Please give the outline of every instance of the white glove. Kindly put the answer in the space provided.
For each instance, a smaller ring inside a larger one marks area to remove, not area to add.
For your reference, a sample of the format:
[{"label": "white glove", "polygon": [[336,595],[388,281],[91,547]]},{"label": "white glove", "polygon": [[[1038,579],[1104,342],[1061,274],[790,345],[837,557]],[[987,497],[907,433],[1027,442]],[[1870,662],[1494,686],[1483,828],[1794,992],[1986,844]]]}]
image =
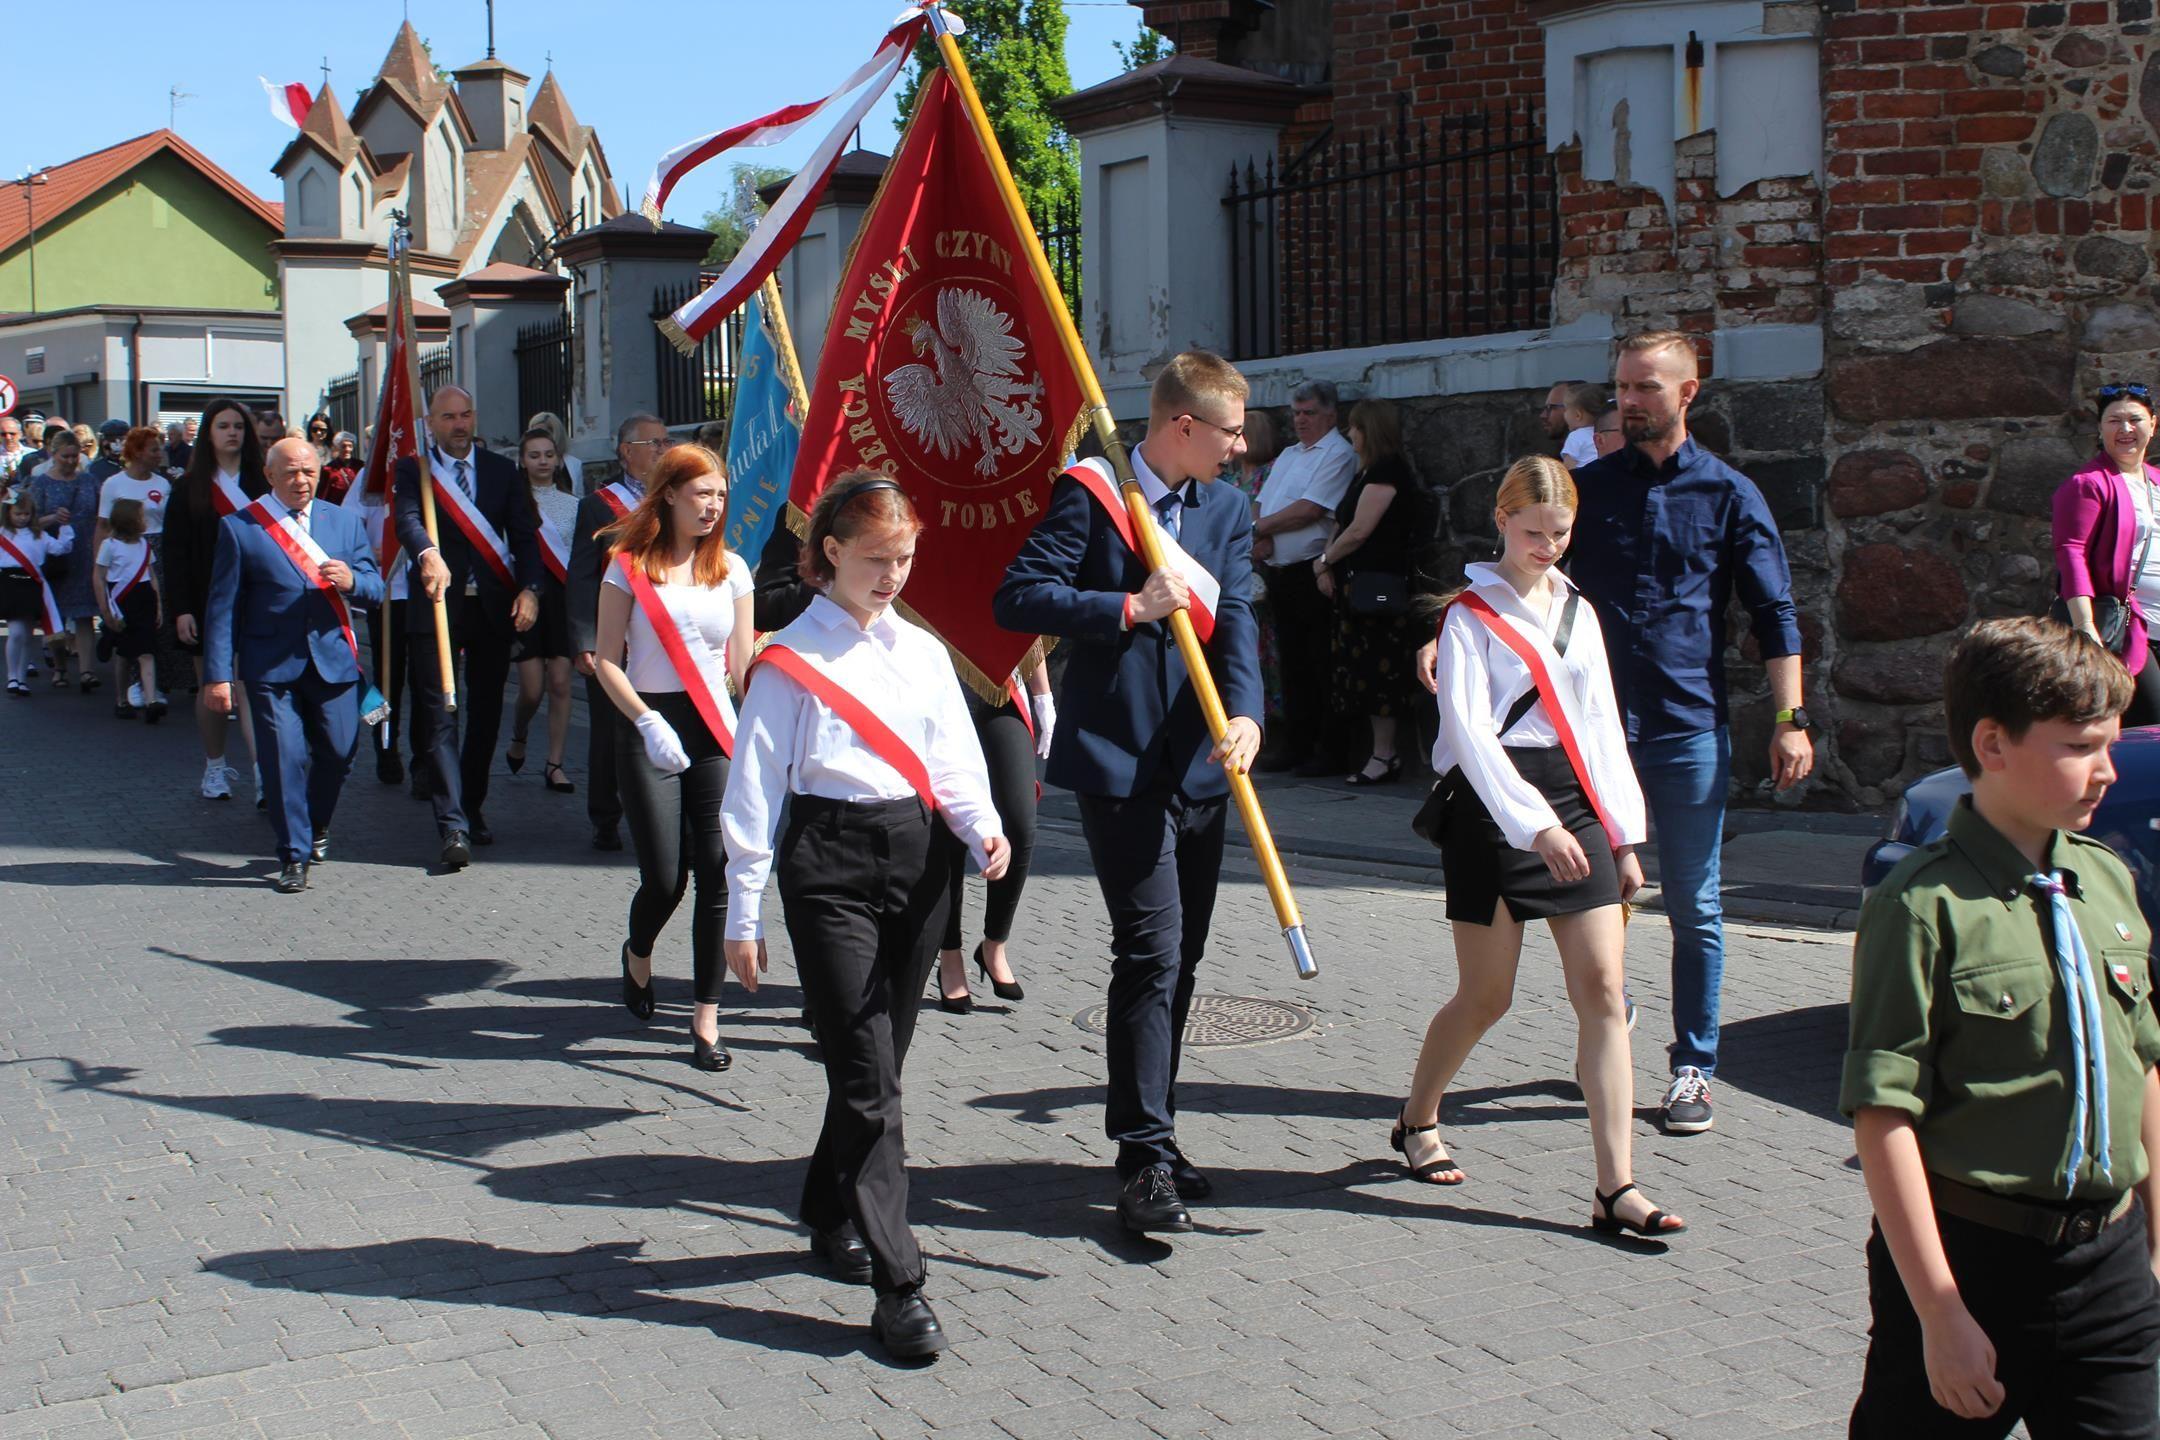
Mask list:
[{"label": "white glove", "polygon": [[635,725],[641,736],[648,759],[664,775],[675,775],[689,769],[691,762],[676,733],[664,717],[650,709],[636,718]]},{"label": "white glove", "polygon": [[1029,696],[1029,702],[1034,721],[1035,739],[1035,750],[1038,757],[1046,760],[1049,756],[1056,719],[1056,709],[1051,695],[1046,692]]}]

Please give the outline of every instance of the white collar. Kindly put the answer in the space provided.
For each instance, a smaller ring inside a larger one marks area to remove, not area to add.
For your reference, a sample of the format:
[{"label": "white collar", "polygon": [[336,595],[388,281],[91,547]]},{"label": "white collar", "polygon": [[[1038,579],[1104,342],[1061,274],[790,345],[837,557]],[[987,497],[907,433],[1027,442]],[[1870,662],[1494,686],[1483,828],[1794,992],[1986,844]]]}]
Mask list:
[{"label": "white collar", "polygon": [[[1477,590],[1498,609],[1504,609],[1516,617],[1544,629],[1545,617],[1537,614],[1503,574],[1497,562],[1477,562],[1464,566],[1464,576],[1470,587]],[[1570,578],[1556,566],[1549,572],[1561,588],[1561,598],[1576,587]]]},{"label": "white collar", "polygon": [[825,629],[874,636],[889,645],[898,635],[897,623],[889,606],[867,626],[860,625],[850,613],[822,592],[814,597],[805,612],[805,617],[814,620]]},{"label": "white collar", "polygon": [[[1140,446],[1136,445],[1127,453],[1135,477],[1151,509],[1159,506],[1163,498],[1173,492],[1169,486],[1149,467],[1142,454]],[[1195,504],[1197,493],[1191,480],[1177,489],[1181,503]]]},{"label": "white collar", "polygon": [[1330,427],[1320,439],[1308,445],[1301,441],[1296,442],[1295,448],[1303,453],[1310,454],[1329,447],[1331,440],[1347,444],[1339,429]]}]

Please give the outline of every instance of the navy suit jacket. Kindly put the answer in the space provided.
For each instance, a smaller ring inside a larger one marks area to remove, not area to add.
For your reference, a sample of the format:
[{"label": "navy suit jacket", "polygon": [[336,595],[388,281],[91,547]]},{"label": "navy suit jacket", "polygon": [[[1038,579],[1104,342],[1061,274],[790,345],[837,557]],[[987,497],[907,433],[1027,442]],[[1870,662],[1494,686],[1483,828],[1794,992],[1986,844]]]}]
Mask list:
[{"label": "navy suit jacket", "polygon": [[[271,534],[243,512],[221,519],[214,551],[204,647],[207,681],[286,684],[298,680],[310,665],[330,684],[359,681],[360,672],[328,596],[306,580]],[[309,509],[309,533],[330,559],[343,561],[353,572],[354,588],[346,597],[348,608],[379,603],[384,591],[372,547],[358,514],[317,498]]]},{"label": "navy suit jacket", "polygon": [[[1126,546],[1103,507],[1075,479],[1059,478],[1043,517],[1023,544],[992,601],[995,619],[1004,629],[1060,637],[1068,655],[1046,779],[1075,792],[1121,798],[1138,794],[1165,775],[1188,798],[1214,798],[1228,793],[1228,776],[1209,757],[1214,744],[1166,620],[1121,627],[1125,597],[1142,589],[1148,574],[1143,560]],[[1222,595],[1212,639],[1204,648],[1227,714],[1261,723],[1264,712],[1255,620],[1250,603],[1252,524],[1248,497],[1225,483],[1201,483],[1182,516],[1178,543],[1220,582]]]},{"label": "navy suit jacket", "polygon": [[[529,488],[514,464],[502,456],[475,446],[471,453],[477,510],[508,543],[517,588],[537,591],[544,573],[537,537],[537,509],[529,500]],[[508,633],[514,590],[505,589],[485,561],[480,559],[437,497],[437,516],[440,554],[451,575],[444,599],[452,627],[461,625],[468,578],[475,583],[480,623]],[[422,518],[418,464],[410,458],[398,460],[394,473],[395,520],[400,547],[415,558],[431,546]],[[408,631],[433,632],[433,606],[423,603],[407,606]],[[415,598],[420,598],[416,571],[411,582]]]}]

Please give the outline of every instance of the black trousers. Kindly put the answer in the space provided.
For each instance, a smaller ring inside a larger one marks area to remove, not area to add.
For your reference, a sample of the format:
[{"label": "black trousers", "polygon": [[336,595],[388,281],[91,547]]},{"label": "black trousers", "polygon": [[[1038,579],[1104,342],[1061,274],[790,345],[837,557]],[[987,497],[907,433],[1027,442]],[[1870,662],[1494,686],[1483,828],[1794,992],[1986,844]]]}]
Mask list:
[{"label": "black trousers", "polygon": [[1878,1227],[1867,1244],[1872,1325],[1862,1389],[1848,1425],[1853,1440],[2001,1440],[2021,1418],[2033,1440],[2151,1440],[2160,1433],[2160,1390],[2154,1368],[2160,1357],[2160,1288],[2152,1274],[2143,1204],[2135,1201],[2125,1217],[2082,1245],[2050,1247],[1938,1212],[1943,1245],[1964,1303],[1995,1348],[2005,1403],[1996,1415],[1983,1420],[1962,1420],[1934,1403],[1926,1375],[1920,1324]]},{"label": "black trousers", "polygon": [[456,717],[445,713],[436,637],[433,628],[407,630],[415,704],[412,722],[414,756],[428,758],[428,783],[439,833],[468,829],[484,807],[500,730],[514,634],[506,619],[498,627],[477,617],[478,605],[468,599],[460,624],[452,632],[452,650],[464,652],[464,672]]},{"label": "black trousers", "polygon": [[1175,1084],[1181,1056],[1182,1036],[1212,916],[1224,847],[1227,797],[1191,800],[1166,782],[1128,799],[1080,794],[1082,826],[1112,922],[1112,967],[1108,993],[1106,1134],[1118,1145],[1117,1168],[1122,1179],[1177,1157]]},{"label": "black trousers", "polygon": [[[585,680],[589,733],[587,799],[586,804],[589,819],[596,831],[615,831],[624,817],[624,804],[619,790],[617,731],[628,730],[596,676],[587,676]],[[642,757],[642,746],[639,742],[636,752]]]},{"label": "black trousers", "polygon": [[[2149,648],[2144,665],[2134,677],[2133,700],[2121,720],[2123,728],[2160,724],[2160,643]],[[2152,638],[2159,643],[2160,634]]]},{"label": "black trousers", "polygon": [[852,1220],[872,1255],[873,1285],[882,1294],[921,1283],[925,1267],[907,1219],[908,1188],[901,1104],[901,1072],[943,924],[947,893],[945,827],[917,799],[855,804],[796,794],[777,853],[776,876],[808,1014],[826,1067],[828,1094],[824,1123],[805,1178],[800,1218],[815,1230],[829,1231]]},{"label": "black trousers", "polygon": [[686,772],[664,776],[646,757],[640,732],[629,723],[614,726],[616,770],[641,880],[629,907],[628,940],[632,953],[649,956],[693,879],[697,888],[691,916],[695,1002],[718,1003],[726,975],[721,951],[727,899],[722,803],[729,773],[728,760],[684,692],[640,693],[640,698],[673,726],[693,764]]},{"label": "black trousers", "polygon": [[[1007,704],[991,708],[971,693],[968,698],[987,768],[991,798],[1012,850],[1009,868],[1000,880],[988,882],[983,934],[986,939],[1002,943],[1008,940],[1026,881],[1035,837],[1037,811],[1036,760],[1033,737],[1016,710]],[[963,948],[963,894],[969,868],[965,845],[946,831],[950,844],[950,901],[943,937],[943,949]]]},{"label": "black trousers", "polygon": [[1278,567],[1267,563],[1261,566],[1276,630],[1279,669],[1283,679],[1283,725],[1289,757],[1300,761],[1322,752],[1330,708],[1329,690],[1333,676],[1333,640],[1336,622],[1333,603],[1320,592],[1309,561]]},{"label": "black trousers", "polygon": [[[365,609],[370,637],[372,673],[376,684],[391,707],[387,743],[381,748],[393,751],[397,749],[400,724],[405,708],[404,697],[411,645],[406,628],[405,601],[386,600],[383,604]],[[384,636],[393,631],[400,637],[390,658],[393,668],[386,670],[384,662]]]}]

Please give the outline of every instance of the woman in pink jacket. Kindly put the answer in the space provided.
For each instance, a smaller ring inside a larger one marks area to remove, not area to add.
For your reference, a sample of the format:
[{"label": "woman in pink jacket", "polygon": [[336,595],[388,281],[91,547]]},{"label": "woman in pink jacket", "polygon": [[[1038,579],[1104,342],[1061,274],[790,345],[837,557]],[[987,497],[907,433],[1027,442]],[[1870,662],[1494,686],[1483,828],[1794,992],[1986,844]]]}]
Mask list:
[{"label": "woman in pink jacket", "polygon": [[2058,488],[2053,500],[2053,536],[2061,595],[2073,624],[2100,639],[2094,597],[2107,597],[2124,602],[2128,613],[2117,652],[2137,683],[2133,701],[2123,720],[2124,726],[2160,724],[2160,663],[2149,641],[2148,617],[2160,617],[2160,472],[2144,459],[2155,434],[2154,404],[2150,388],[2141,384],[2108,384],[2097,392],[2101,453]]}]

